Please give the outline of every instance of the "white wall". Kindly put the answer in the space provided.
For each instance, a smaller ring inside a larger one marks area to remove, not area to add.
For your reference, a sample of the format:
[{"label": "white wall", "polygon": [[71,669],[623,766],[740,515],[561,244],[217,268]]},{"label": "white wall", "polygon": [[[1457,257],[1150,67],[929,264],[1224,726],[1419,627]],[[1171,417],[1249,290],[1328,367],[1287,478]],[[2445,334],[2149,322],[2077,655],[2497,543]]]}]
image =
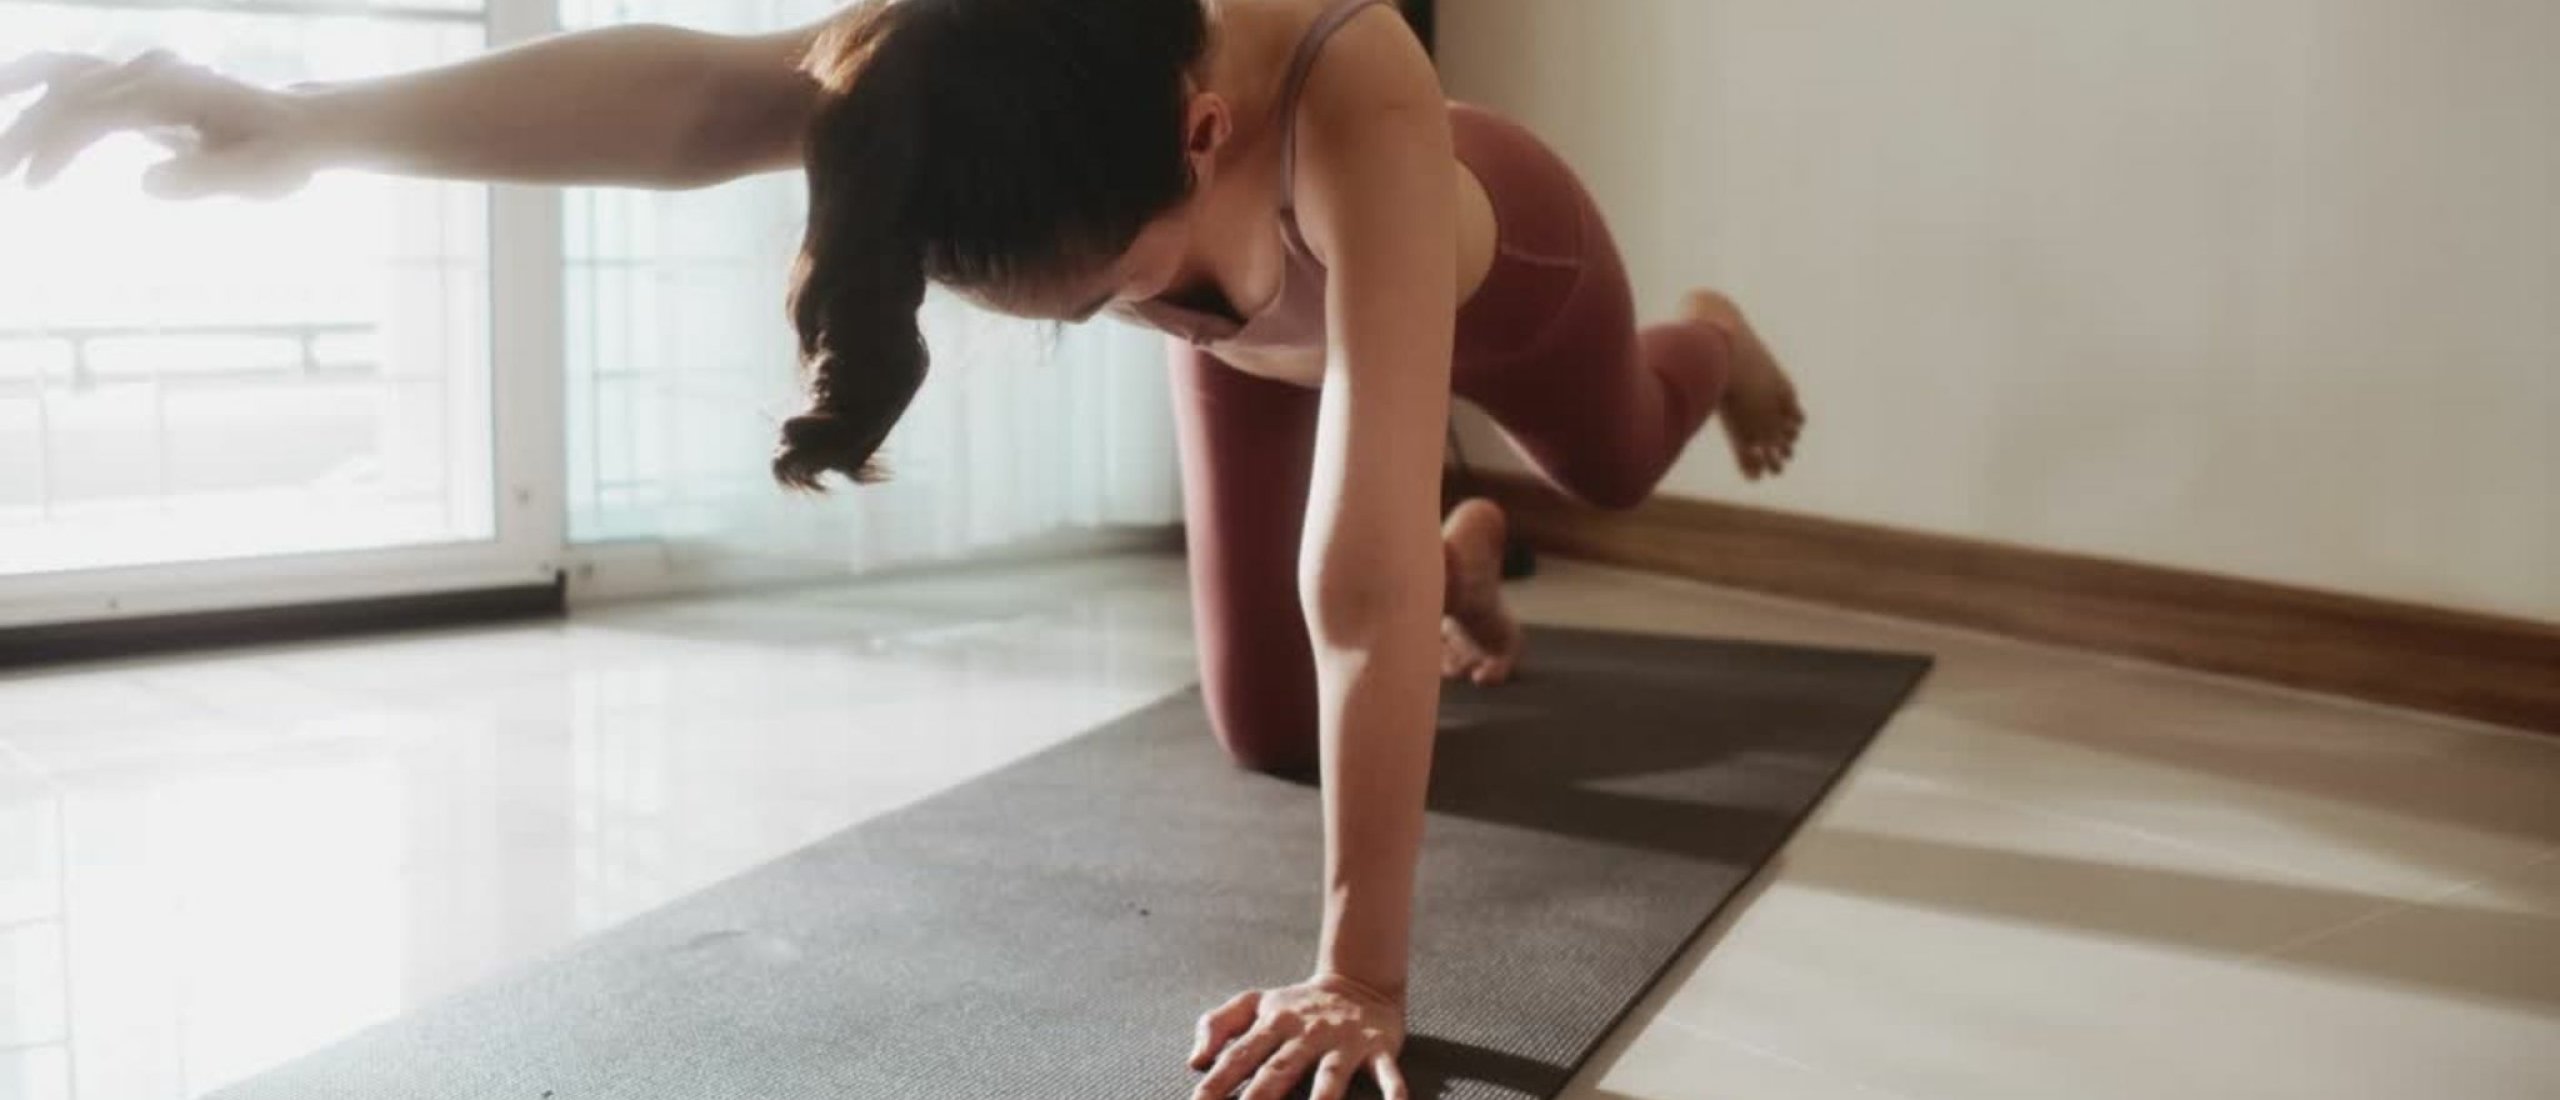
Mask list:
[{"label": "white wall", "polygon": [[1645,308],[1660,312],[1691,284],[1731,288],[1800,375],[1815,423],[1796,470],[1775,486],[1743,487],[1717,437],[1692,447],[1665,492],[2548,620],[2560,620],[2560,121],[2560,1],[2528,0],[1446,0],[1441,42],[1452,95],[1509,110],[1574,160],[1615,221]]}]

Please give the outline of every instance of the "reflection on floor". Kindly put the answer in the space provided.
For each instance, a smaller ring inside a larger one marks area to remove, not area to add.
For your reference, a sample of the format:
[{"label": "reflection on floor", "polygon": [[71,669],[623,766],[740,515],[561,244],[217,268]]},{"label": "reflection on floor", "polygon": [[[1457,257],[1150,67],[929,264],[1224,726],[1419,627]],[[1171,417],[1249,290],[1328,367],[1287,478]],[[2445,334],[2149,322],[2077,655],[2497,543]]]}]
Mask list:
[{"label": "reflection on floor", "polygon": [[[195,1096],[859,821],[1106,721],[1192,679],[1187,605],[1177,560],[1125,555],[585,614],[560,624],[150,662],[0,678],[0,1100],[161,1100]],[[1725,1097],[2536,1097],[2560,1094],[2560,742],[1588,567],[1559,564],[1513,591],[1536,621],[1935,652],[1941,670],[1757,890],[1616,1036],[1574,1096],[1631,1100]]]}]

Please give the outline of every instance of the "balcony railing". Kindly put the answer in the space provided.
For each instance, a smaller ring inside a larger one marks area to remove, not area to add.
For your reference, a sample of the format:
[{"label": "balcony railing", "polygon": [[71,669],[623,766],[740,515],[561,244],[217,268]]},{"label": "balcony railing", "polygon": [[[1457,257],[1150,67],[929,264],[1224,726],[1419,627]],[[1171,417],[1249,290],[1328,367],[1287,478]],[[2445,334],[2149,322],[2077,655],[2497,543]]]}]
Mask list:
[{"label": "balcony railing", "polygon": [[272,324],[50,326],[36,329],[0,329],[0,384],[62,386],[80,394],[111,382],[153,381],[166,385],[213,387],[278,382],[365,380],[382,376],[378,326],[370,323],[291,322]]}]

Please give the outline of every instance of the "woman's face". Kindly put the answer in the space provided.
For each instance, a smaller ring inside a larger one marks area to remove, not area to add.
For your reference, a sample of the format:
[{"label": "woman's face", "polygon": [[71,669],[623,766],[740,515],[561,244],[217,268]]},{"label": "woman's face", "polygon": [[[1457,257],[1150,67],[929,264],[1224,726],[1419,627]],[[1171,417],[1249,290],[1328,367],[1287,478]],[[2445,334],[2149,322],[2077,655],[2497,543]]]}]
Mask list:
[{"label": "woman's face", "polygon": [[1185,153],[1193,183],[1190,194],[1174,207],[1148,222],[1128,248],[1108,262],[1045,287],[1012,289],[1004,292],[964,291],[964,295],[984,308],[1031,319],[1082,322],[1113,306],[1163,297],[1180,281],[1191,249],[1203,196],[1217,174],[1217,158],[1233,130],[1226,103],[1216,94],[1195,92],[1190,101],[1185,136]]},{"label": "woman's face", "polygon": [[1165,295],[1179,278],[1190,241],[1190,202],[1185,203],[1149,222],[1126,250],[1106,263],[1048,285],[997,290],[962,288],[958,293],[981,308],[1029,319],[1081,323],[1116,305],[1149,300]]}]

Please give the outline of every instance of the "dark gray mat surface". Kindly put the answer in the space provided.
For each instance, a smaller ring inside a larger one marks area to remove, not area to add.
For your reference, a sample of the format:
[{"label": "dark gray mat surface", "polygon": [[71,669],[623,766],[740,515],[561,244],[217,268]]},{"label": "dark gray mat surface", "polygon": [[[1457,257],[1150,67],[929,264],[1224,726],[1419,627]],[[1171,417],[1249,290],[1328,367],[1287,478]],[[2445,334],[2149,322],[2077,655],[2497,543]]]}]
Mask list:
[{"label": "dark gray mat surface", "polygon": [[[1196,1078],[1183,1062],[1196,1016],[1240,990],[1300,980],[1313,962],[1322,848],[1316,788],[1233,770],[1211,740],[1197,692],[1186,692],[1103,728],[838,835],[216,1095],[226,1100],[693,1100],[1186,1098]],[[1450,689],[1444,702],[1418,908],[1409,1074],[1420,1096],[1491,1100],[1550,1097],[1852,762],[1927,670],[1923,658],[1558,630],[1533,631],[1534,677],[1497,690]]]}]

